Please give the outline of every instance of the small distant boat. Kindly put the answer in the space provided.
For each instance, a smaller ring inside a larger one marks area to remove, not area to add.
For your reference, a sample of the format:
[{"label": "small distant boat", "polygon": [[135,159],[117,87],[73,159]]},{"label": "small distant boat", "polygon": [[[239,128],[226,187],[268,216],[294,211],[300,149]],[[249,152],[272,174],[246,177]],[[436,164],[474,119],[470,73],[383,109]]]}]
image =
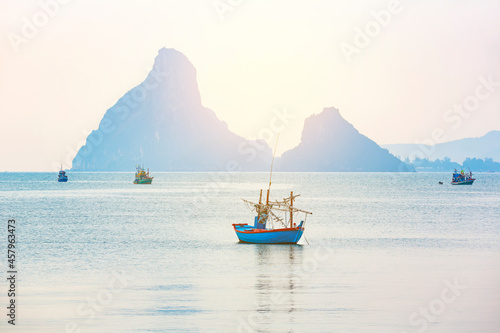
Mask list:
[{"label": "small distant boat", "polygon": [[59,171],[58,178],[58,182],[67,182],[68,180],[68,178],[65,172],[62,168],[62,164],[61,166],[61,170]]},{"label": "small distant boat", "polygon": [[133,183],[136,184],[151,184],[154,177],[150,177],[149,172],[149,168],[146,173],[144,167],[138,166],[136,166],[136,170],[135,179]]},{"label": "small distant boat", "polygon": [[451,184],[454,185],[472,185],[476,178],[472,178],[472,173],[469,168],[469,173],[464,173],[464,171],[459,172],[455,169],[455,170],[453,174]]},{"label": "small distant boat", "polygon": [[442,185],[444,183],[441,181],[439,181],[438,184]]}]

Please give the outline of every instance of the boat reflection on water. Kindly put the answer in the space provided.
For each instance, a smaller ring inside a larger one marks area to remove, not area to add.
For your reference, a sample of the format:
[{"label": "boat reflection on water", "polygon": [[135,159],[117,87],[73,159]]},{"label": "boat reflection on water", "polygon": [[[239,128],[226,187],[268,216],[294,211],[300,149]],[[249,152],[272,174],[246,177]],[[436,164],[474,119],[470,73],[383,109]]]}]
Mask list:
[{"label": "boat reflection on water", "polygon": [[307,275],[303,268],[303,249],[302,245],[255,245],[255,249],[257,261],[255,285],[255,304],[253,323],[258,324],[252,328],[259,332],[258,328],[266,327],[274,331],[273,327],[283,330],[283,328],[288,327],[293,328],[293,324],[296,320],[296,314],[298,310],[296,306],[296,293],[302,289]]}]

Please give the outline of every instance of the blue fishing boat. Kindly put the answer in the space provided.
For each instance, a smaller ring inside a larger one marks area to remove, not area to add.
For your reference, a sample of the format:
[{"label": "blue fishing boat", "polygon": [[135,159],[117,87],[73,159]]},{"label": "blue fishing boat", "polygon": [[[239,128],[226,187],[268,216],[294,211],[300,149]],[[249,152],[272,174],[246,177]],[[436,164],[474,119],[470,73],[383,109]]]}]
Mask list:
[{"label": "blue fishing boat", "polygon": [[[305,219],[298,224],[294,223],[294,214],[300,213],[304,213],[306,218],[311,213],[297,208],[293,206],[294,199],[301,195],[293,195],[292,191],[289,198],[285,198],[281,201],[269,202],[269,191],[268,189],[266,204],[262,203],[262,189],[258,203],[242,199],[258,214],[255,217],[253,225],[243,224],[233,224],[234,229],[240,242],[248,243],[269,244],[296,244],[301,238],[305,229]],[[278,212],[285,212],[285,217],[280,217]]]},{"label": "blue fishing boat", "polygon": [[[256,214],[253,225],[245,224],[233,224],[233,227],[240,242],[246,243],[269,244],[296,244],[301,238],[304,232],[307,215],[312,213],[294,207],[294,201],[299,195],[294,195],[292,191],[289,198],[285,198],[281,201],[269,201],[271,184],[273,161],[274,163],[274,153],[271,165],[271,170],[266,202],[262,203],[262,190],[260,190],[260,195],[258,203],[242,199]],[[301,213],[305,214],[305,218],[297,225],[294,221],[294,214],[299,214]],[[278,213],[285,213],[284,217],[280,217]]]},{"label": "blue fishing boat", "polygon": [[58,178],[58,182],[67,182],[68,180],[68,178],[65,172],[62,168],[62,164],[61,166],[61,170],[59,171]]},{"label": "blue fishing boat", "polygon": [[454,185],[472,185],[476,178],[472,178],[472,173],[469,168],[469,173],[464,173],[464,171],[459,172],[455,169],[455,170],[453,174],[451,184]]}]

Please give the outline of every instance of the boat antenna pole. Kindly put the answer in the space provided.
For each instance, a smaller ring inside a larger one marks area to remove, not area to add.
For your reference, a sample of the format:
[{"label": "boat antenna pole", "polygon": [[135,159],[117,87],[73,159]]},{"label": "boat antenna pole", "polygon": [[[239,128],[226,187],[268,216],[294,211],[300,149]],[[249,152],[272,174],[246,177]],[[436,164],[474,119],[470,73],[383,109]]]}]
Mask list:
[{"label": "boat antenna pole", "polygon": [[261,220],[261,216],[262,202],[262,188],[260,191],[259,202],[259,204],[256,209],[257,211],[258,217],[258,221],[260,224]]},{"label": "boat antenna pole", "polygon": [[273,157],[271,165],[270,178],[269,185],[268,194],[267,194],[269,198],[269,194],[271,186],[272,173],[274,160],[277,146],[278,141],[279,137],[279,133],[278,133],[276,142],[275,147],[273,154]]}]

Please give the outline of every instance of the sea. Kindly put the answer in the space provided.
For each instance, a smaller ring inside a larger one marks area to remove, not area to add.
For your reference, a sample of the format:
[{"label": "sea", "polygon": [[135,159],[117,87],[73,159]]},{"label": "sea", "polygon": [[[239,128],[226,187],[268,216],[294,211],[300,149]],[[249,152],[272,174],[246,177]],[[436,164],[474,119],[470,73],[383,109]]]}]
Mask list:
[{"label": "sea", "polygon": [[[261,245],[238,243],[232,223],[254,223],[254,213],[241,199],[258,200],[260,189],[268,190],[269,173],[155,173],[152,185],[133,185],[134,173],[90,173],[70,171],[68,183],[58,183],[56,173],[0,173],[0,251],[2,279],[0,285],[0,332],[45,332],[500,332],[500,173],[475,173],[476,181],[472,186],[451,186],[451,173],[273,173],[270,197],[274,200],[289,196],[291,191],[300,195],[295,202],[296,207],[312,212],[305,221],[305,233],[297,245]],[[9,297],[8,222],[15,219],[15,297]],[[9,303],[15,301],[15,325],[9,324]]]}]

